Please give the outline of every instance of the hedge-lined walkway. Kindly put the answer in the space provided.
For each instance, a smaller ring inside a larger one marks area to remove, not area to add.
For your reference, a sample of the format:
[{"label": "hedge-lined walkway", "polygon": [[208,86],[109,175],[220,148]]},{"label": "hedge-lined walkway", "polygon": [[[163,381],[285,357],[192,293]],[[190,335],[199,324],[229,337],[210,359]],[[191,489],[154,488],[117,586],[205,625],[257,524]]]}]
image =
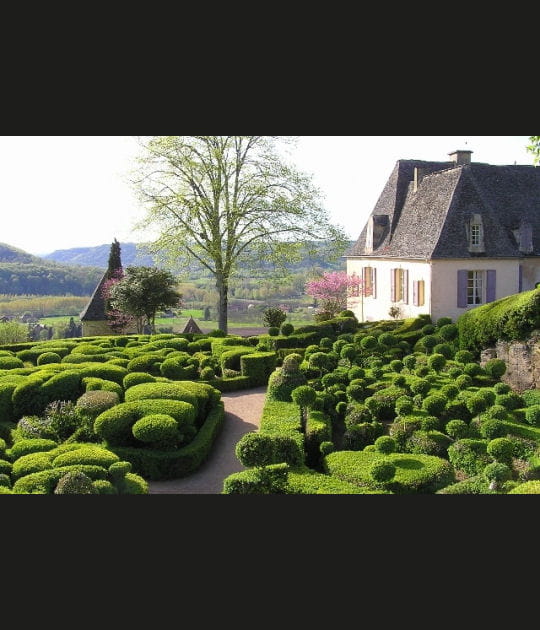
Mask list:
[{"label": "hedge-lined walkway", "polygon": [[157,481],[148,482],[149,494],[221,494],[223,487],[223,480],[232,473],[241,471],[246,469],[235,456],[235,445],[245,433],[258,430],[265,400],[267,387],[265,385],[253,389],[227,393],[223,393],[221,397],[224,403],[225,411],[225,422],[208,459],[197,471],[187,477],[175,480]]}]

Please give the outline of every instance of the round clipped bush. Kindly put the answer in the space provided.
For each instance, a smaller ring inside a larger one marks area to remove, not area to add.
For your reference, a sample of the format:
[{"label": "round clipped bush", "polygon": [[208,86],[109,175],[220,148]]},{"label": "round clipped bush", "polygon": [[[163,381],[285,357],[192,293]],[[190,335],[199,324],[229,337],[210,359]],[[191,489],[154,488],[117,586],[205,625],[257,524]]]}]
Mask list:
[{"label": "round clipped bush", "polygon": [[494,462],[489,464],[484,468],[483,473],[484,477],[489,481],[498,484],[508,480],[511,478],[511,470],[508,465],[501,462]]},{"label": "round clipped bush", "polygon": [[454,356],[454,351],[449,343],[440,343],[435,345],[433,349],[433,353],[442,354],[446,359],[450,359]]},{"label": "round clipped bush", "polygon": [[92,482],[93,485],[98,494],[107,495],[117,495],[118,491],[115,487],[110,481],[103,479],[97,479]]},{"label": "round clipped bush", "polygon": [[413,396],[418,394],[425,397],[431,388],[431,383],[423,378],[416,378],[411,380],[409,387]]},{"label": "round clipped bush", "polygon": [[280,330],[280,328],[276,326],[271,326],[268,328],[268,332],[269,336],[274,337],[275,337],[279,336]]},{"label": "round clipped bush", "polygon": [[435,352],[429,356],[427,362],[428,367],[436,372],[440,372],[446,363],[446,357],[442,354]]},{"label": "round clipped bush", "polygon": [[124,389],[128,389],[130,387],[138,384],[152,382],[156,382],[156,378],[153,376],[145,372],[131,372],[125,375],[122,382]]},{"label": "round clipped bush", "polygon": [[483,371],[481,367],[478,363],[470,362],[463,365],[463,373],[473,378],[477,376],[483,372]]},{"label": "round clipped bush", "polygon": [[504,406],[507,410],[511,411],[525,406],[525,402],[522,396],[514,392],[507,392],[509,393],[497,395],[495,401],[496,404]]},{"label": "round clipped bush", "polygon": [[378,483],[382,483],[387,482],[394,478],[396,471],[396,466],[390,461],[386,461],[382,460],[378,461],[377,460],[369,467],[369,475],[374,481]]},{"label": "round clipped bush", "polygon": [[349,400],[353,401],[358,402],[362,401],[365,397],[365,390],[363,386],[359,384],[353,383],[346,388],[346,394]]},{"label": "round clipped bush", "polygon": [[459,389],[453,384],[449,383],[441,387],[440,392],[443,395],[448,399],[446,400],[451,400],[455,398],[458,394],[459,393]]},{"label": "round clipped bush", "polygon": [[414,370],[416,363],[417,359],[416,355],[410,354],[405,356],[404,356],[402,360],[404,367],[410,371]]},{"label": "round clipped bush", "polygon": [[467,408],[471,414],[473,416],[477,415],[486,410],[488,406],[488,404],[484,397],[477,394],[473,394],[464,401]]},{"label": "round clipped bush", "polygon": [[16,356],[10,356],[6,355],[4,356],[0,356],[0,369],[5,370],[9,370],[24,367],[24,363],[22,359]]},{"label": "round clipped bush", "polygon": [[472,378],[470,375],[466,374],[462,374],[455,379],[455,384],[458,389],[463,390],[471,386],[472,384]]},{"label": "round clipped bush", "polygon": [[438,332],[439,336],[447,342],[455,340],[458,336],[458,326],[455,324],[447,324],[439,327]]},{"label": "round clipped bush", "polygon": [[457,440],[468,437],[469,433],[469,428],[468,424],[464,421],[460,419],[454,419],[446,423],[445,429],[446,433],[455,440]]},{"label": "round clipped bush", "polygon": [[493,418],[487,418],[481,422],[480,428],[480,432],[481,436],[487,439],[491,440],[502,437],[506,435],[507,431],[505,424],[501,421]]},{"label": "round clipped bush", "polygon": [[376,347],[378,342],[376,337],[372,335],[367,335],[360,340],[360,345],[363,350],[368,350],[372,349]]},{"label": "round clipped bush", "polygon": [[499,378],[503,376],[506,371],[506,364],[504,360],[496,358],[494,358],[487,361],[484,366],[484,370],[489,377],[495,378]]},{"label": "round clipped bush", "polygon": [[38,356],[36,364],[39,366],[47,364],[56,363],[61,363],[61,358],[59,354],[55,352],[44,352]]},{"label": "round clipped bush", "polygon": [[402,368],[403,369],[404,365],[403,361],[402,361],[398,359],[393,359],[395,360],[390,361],[389,366],[391,370],[397,373],[401,372]]},{"label": "round clipped bush", "polygon": [[92,465],[107,468],[113,463],[119,460],[119,456],[107,449],[97,445],[85,444],[81,444],[74,448],[68,451],[62,452],[55,456],[52,462],[52,466],[56,468],[75,465]]},{"label": "round clipped bush", "polygon": [[505,420],[508,416],[508,412],[506,408],[502,405],[494,404],[486,410],[486,415],[490,418],[501,420]]},{"label": "round clipped bush", "polygon": [[388,454],[397,451],[397,443],[395,439],[387,435],[384,435],[377,438],[374,443],[376,450],[383,454]]},{"label": "round clipped bush", "polygon": [[202,368],[200,372],[200,379],[203,380],[209,381],[215,379],[215,372],[213,368],[209,366]]},{"label": "round clipped bush", "polygon": [[165,414],[150,414],[143,417],[134,423],[132,430],[134,437],[144,443],[151,443],[157,449],[175,448],[180,442],[179,438],[178,423],[172,416]]},{"label": "round clipped bush", "polygon": [[286,322],[282,324],[280,329],[281,335],[287,337],[291,335],[294,331],[294,326],[290,322]]},{"label": "round clipped bush", "polygon": [[525,418],[526,422],[534,426],[540,426],[540,405],[536,404],[538,405],[533,405],[527,408],[525,412]]},{"label": "round clipped bush", "polygon": [[466,364],[474,361],[474,356],[471,351],[465,350],[460,350],[455,353],[454,358],[455,361],[462,364]]},{"label": "round clipped bush", "polygon": [[242,465],[246,467],[261,466],[265,466],[273,463],[273,439],[268,435],[257,432],[248,432],[238,441],[235,447],[235,455]]},{"label": "round clipped bush", "polygon": [[79,413],[91,418],[96,418],[99,414],[108,409],[117,405],[120,401],[118,394],[116,392],[104,390],[91,390],[86,392],[78,398],[75,406]]},{"label": "round clipped bush", "polygon": [[507,383],[501,382],[497,382],[493,387],[493,391],[494,391],[496,395],[506,394],[510,392],[511,388],[510,387]]},{"label": "round clipped bush", "polygon": [[98,494],[97,490],[93,485],[92,479],[89,477],[82,471],[73,470],[66,473],[60,478],[54,490],[54,494]]},{"label": "round clipped bush", "polygon": [[400,396],[396,401],[395,406],[395,410],[397,415],[407,415],[412,413],[414,405],[412,399],[408,396]]},{"label": "round clipped bush", "polygon": [[438,430],[440,425],[440,419],[433,415],[429,415],[421,418],[421,430],[426,432]]},{"label": "round clipped bush", "polygon": [[508,439],[504,437],[500,437],[491,440],[487,446],[487,451],[497,462],[501,462],[507,464],[511,464],[513,455],[513,443]]},{"label": "round clipped bush", "polygon": [[101,413],[94,421],[94,429],[97,435],[104,440],[110,446],[128,446],[141,447],[141,442],[133,436],[132,427],[138,420],[145,416],[156,413],[170,415],[178,422],[180,434],[190,436],[187,430],[195,421],[196,413],[193,405],[185,401],[157,398],[153,399],[142,399],[121,403]]},{"label": "round clipped bush", "polygon": [[456,366],[451,366],[447,371],[448,376],[452,379],[456,379],[463,374],[463,370],[460,368]]},{"label": "round clipped bush", "polygon": [[397,387],[406,387],[406,378],[405,376],[401,374],[397,374],[393,379],[393,385]]},{"label": "round clipped bush", "polygon": [[425,397],[422,403],[422,407],[428,414],[436,416],[442,413],[444,410],[448,401],[444,395],[438,393],[434,393]]},{"label": "round clipped bush", "polygon": [[443,316],[438,319],[437,318],[436,325],[439,329],[446,325],[451,324],[452,324],[452,318],[451,318],[447,316]]},{"label": "round clipped bush", "polygon": [[365,369],[359,366],[353,366],[348,370],[347,375],[350,381],[361,378],[365,378]]},{"label": "round clipped bush", "polygon": [[383,345],[388,347],[392,347],[396,345],[398,341],[397,337],[393,334],[389,332],[383,332],[378,338],[378,342]]}]

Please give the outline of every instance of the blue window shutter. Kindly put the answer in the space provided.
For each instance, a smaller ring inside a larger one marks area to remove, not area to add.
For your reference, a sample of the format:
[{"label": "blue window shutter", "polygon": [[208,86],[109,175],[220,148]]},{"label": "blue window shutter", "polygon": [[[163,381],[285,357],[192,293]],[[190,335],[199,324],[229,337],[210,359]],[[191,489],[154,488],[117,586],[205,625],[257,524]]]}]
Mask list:
[{"label": "blue window shutter", "polygon": [[496,297],[496,270],[487,270],[486,275],[486,302],[491,302],[495,301]]},{"label": "blue window shutter", "polygon": [[413,304],[414,306],[418,306],[418,281],[413,281]]},{"label": "blue window shutter", "polygon": [[374,267],[372,267],[372,298],[376,298],[376,268]]},{"label": "blue window shutter", "polygon": [[522,292],[522,272],[523,270],[522,265],[519,265],[518,268],[518,292]]},{"label": "blue window shutter", "polygon": [[467,270],[458,270],[457,275],[457,307],[462,308],[467,307]]},{"label": "blue window shutter", "polygon": [[391,269],[390,271],[391,275],[391,301],[394,302],[396,301],[396,297],[395,276],[395,269]]}]

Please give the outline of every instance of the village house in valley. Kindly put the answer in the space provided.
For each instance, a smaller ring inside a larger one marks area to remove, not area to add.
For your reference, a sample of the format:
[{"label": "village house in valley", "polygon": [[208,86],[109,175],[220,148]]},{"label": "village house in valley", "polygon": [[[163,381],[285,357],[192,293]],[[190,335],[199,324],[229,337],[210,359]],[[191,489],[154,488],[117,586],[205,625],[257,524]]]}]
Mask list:
[{"label": "village house in valley", "polygon": [[356,274],[363,279],[364,295],[349,298],[348,305],[360,321],[390,320],[390,308],[396,306],[399,319],[430,313],[433,322],[446,315],[454,320],[469,309],[519,292],[533,289],[540,280],[540,168],[527,165],[494,165],[472,162],[470,150],[457,150],[449,154],[450,161],[398,160],[359,238],[345,254],[348,275]]}]

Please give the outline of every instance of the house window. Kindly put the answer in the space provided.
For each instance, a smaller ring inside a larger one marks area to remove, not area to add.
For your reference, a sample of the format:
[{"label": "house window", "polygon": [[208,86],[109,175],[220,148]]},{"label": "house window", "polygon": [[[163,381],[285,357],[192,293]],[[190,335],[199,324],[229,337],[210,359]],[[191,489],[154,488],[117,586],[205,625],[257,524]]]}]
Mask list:
[{"label": "house window", "polygon": [[484,228],[481,214],[473,214],[466,225],[468,232],[469,251],[472,253],[482,253],[485,251],[484,238]]},{"label": "house window", "polygon": [[484,285],[483,278],[483,271],[469,271],[467,278],[467,306],[483,304],[483,289]]},{"label": "house window", "polygon": [[391,269],[391,301],[396,302],[403,301],[404,303],[408,303],[408,270],[400,268]]},{"label": "house window", "polygon": [[363,267],[362,270],[363,292],[364,296],[376,297],[376,268],[370,267]]},{"label": "house window", "polygon": [[414,306],[423,306],[425,303],[425,283],[424,279],[419,281],[413,281],[413,302]]},{"label": "house window", "polygon": [[461,308],[465,308],[491,302],[496,299],[496,270],[459,270],[457,273],[457,306]]},{"label": "house window", "polygon": [[472,224],[474,225],[471,225],[471,245],[473,246],[480,245],[480,225],[476,224]]}]

